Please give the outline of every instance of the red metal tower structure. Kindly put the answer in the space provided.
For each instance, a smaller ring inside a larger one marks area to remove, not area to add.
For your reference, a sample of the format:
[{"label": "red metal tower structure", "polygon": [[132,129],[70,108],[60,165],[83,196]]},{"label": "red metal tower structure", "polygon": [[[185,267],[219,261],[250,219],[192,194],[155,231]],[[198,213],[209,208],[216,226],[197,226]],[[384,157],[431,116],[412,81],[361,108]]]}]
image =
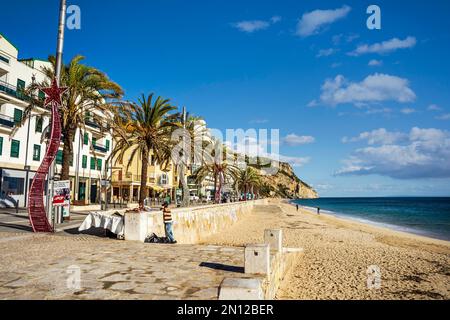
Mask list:
[{"label": "red metal tower structure", "polygon": [[48,220],[44,204],[44,197],[45,179],[51,165],[54,160],[59,149],[61,138],[61,125],[58,107],[61,105],[61,96],[66,90],[66,88],[59,88],[56,79],[53,79],[52,86],[48,88],[43,88],[42,91],[46,94],[45,105],[51,105],[52,112],[51,123],[51,133],[46,152],[37,172],[34,177],[31,186],[28,201],[28,210],[30,222],[34,232],[53,232],[53,228]]}]

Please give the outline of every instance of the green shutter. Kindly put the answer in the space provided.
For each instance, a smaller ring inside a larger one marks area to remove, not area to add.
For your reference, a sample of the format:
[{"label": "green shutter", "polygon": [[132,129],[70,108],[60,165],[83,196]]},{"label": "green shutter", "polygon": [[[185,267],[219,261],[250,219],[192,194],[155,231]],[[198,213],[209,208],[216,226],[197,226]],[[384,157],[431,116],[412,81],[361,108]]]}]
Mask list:
[{"label": "green shutter", "polygon": [[37,132],[42,133],[43,125],[43,119],[42,117],[38,117],[37,119],[36,117],[35,132]]},{"label": "green shutter", "polygon": [[14,121],[16,125],[20,123],[22,120],[23,111],[19,109],[15,108],[14,111]]},{"label": "green shutter", "polygon": [[21,80],[22,79],[17,79],[17,95],[19,98],[23,98],[25,95],[24,96],[25,86],[26,86],[25,81]]},{"label": "green shutter", "polygon": [[39,100],[44,101],[45,99],[45,93],[43,91],[39,90],[38,96]]},{"label": "green shutter", "polygon": [[0,137],[0,155],[2,155],[3,143],[3,137]]},{"label": "green shutter", "polygon": [[96,146],[97,140],[97,138],[93,137],[92,138],[92,145],[95,146]]},{"label": "green shutter", "polygon": [[110,141],[108,140],[106,140],[106,150],[109,151],[110,149]]},{"label": "green shutter", "polygon": [[63,154],[62,150],[59,150],[57,153],[56,159],[56,163],[60,165],[62,165],[63,161]]},{"label": "green shutter", "polygon": [[40,157],[41,147],[40,145],[36,145],[35,143],[33,151],[33,160],[36,161],[40,161]]},{"label": "green shutter", "polygon": [[87,157],[88,156],[84,155],[82,157],[82,168],[85,169],[87,168]]},{"label": "green shutter", "polygon": [[74,159],[73,155],[72,153],[69,163],[70,166],[73,166],[73,157]]},{"label": "green shutter", "polygon": [[102,159],[97,159],[97,170],[101,171],[102,169]]},{"label": "green shutter", "polygon": [[89,135],[86,131],[84,134],[84,145],[88,145],[89,139]]},{"label": "green shutter", "polygon": [[11,150],[10,157],[14,158],[18,158],[19,157],[20,145],[20,141],[16,140],[12,140],[11,145]]},{"label": "green shutter", "polygon": [[91,157],[90,160],[90,168],[91,170],[95,170],[96,163],[95,162],[95,158]]}]

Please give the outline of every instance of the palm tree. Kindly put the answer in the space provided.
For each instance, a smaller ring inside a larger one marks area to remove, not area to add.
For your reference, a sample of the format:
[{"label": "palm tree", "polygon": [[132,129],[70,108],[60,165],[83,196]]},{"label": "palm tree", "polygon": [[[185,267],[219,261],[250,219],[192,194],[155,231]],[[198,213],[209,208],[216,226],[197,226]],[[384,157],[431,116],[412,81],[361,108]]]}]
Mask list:
[{"label": "palm tree", "polygon": [[259,188],[261,184],[261,179],[259,174],[254,168],[247,166],[246,169],[240,171],[236,178],[235,183],[236,188],[242,192],[244,192],[245,198],[246,201],[247,199],[247,195],[249,191],[253,193],[255,188]]},{"label": "palm tree", "polygon": [[[66,65],[61,69],[61,75],[60,86],[69,88],[62,98],[62,104],[60,108],[61,124],[61,129],[63,133],[63,159],[61,173],[61,180],[69,180],[69,175],[70,161],[73,156],[73,142],[77,129],[80,129],[80,137],[86,130],[85,121],[88,114],[91,121],[100,127],[101,131],[105,131],[108,129],[104,124],[104,116],[108,114],[110,107],[109,103],[121,98],[123,91],[119,85],[109,79],[107,75],[97,69],[82,64],[83,56],[77,55]],[[43,115],[50,116],[50,111],[44,108],[44,101],[39,96],[35,97],[40,88],[45,87],[49,87],[51,81],[54,77],[56,60],[54,56],[50,56],[49,61],[53,67],[46,67],[42,70],[47,79],[43,82],[30,85],[26,90],[25,94],[31,97],[31,103],[25,108],[20,126],[25,123],[27,119],[31,117],[33,109],[37,106],[41,107],[47,110]],[[43,132],[44,136],[50,127],[47,127]]]},{"label": "palm tree", "polygon": [[234,157],[222,143],[218,140],[213,140],[211,146],[212,148],[210,153],[204,153],[203,165],[194,173],[197,183],[201,183],[206,178],[212,176],[214,179],[214,186],[215,202],[220,204],[222,188],[225,183],[232,182],[235,178],[239,171],[238,166],[232,161],[229,159]]},{"label": "palm tree", "polygon": [[127,167],[127,171],[136,156],[142,161],[140,190],[139,197],[139,204],[142,208],[146,194],[149,158],[152,153],[157,162],[165,169],[171,160],[170,156],[173,143],[171,140],[171,136],[173,129],[179,127],[178,118],[178,114],[169,114],[177,108],[170,104],[170,100],[159,97],[153,100],[153,93],[145,97],[145,94],[138,100],[139,104],[133,103],[124,103],[119,105],[115,110],[115,125],[113,129],[113,133],[116,143],[111,155],[117,161],[122,162],[125,153],[129,150],[131,151]]}]

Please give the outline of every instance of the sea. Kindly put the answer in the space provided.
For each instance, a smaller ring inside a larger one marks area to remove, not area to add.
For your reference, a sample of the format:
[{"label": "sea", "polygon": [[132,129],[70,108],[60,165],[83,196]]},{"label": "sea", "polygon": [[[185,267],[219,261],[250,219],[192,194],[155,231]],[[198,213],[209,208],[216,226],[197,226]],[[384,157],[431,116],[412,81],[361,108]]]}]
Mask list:
[{"label": "sea", "polygon": [[361,222],[434,238],[450,241],[450,197],[383,197],[377,198],[373,197],[363,198],[327,198],[294,200],[293,202],[317,214],[318,206],[321,213],[325,213]]}]

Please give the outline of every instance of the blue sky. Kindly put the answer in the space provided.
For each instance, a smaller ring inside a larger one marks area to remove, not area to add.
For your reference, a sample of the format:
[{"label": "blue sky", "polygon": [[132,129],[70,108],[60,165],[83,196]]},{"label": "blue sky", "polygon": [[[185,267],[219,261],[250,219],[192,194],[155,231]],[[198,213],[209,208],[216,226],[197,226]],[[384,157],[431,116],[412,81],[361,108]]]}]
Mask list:
[{"label": "blue sky", "polygon": [[[128,99],[135,99],[142,93],[152,92],[172,99],[174,104],[187,107],[191,113],[202,115],[212,128],[255,128],[280,129],[280,154],[294,164],[297,175],[318,189],[321,196],[337,196],[450,195],[450,40],[450,1],[376,1],[381,10],[381,30],[369,30],[366,26],[368,1],[196,1],[192,0],[128,1],[80,1],[68,1],[81,7],[81,30],[66,30],[65,60],[76,54],[85,55],[87,63],[104,71],[124,88]],[[17,2],[10,1],[2,5],[0,31],[19,48],[21,57],[45,57],[55,51],[58,0],[30,1]]]}]

